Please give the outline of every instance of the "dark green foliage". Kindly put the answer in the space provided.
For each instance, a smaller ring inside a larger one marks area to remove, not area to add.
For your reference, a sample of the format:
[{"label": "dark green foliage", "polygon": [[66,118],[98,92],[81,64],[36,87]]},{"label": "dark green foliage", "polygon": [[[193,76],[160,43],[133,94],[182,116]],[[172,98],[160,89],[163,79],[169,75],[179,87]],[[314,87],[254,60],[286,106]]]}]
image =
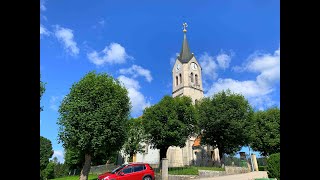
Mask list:
[{"label": "dark green foliage", "polygon": [[261,171],[267,171],[267,167],[265,166],[258,166],[258,170]]},{"label": "dark green foliage", "polygon": [[83,156],[80,153],[80,152],[75,149],[69,148],[67,149],[65,149],[65,155],[64,159],[65,159],[64,163],[68,166],[69,170],[80,169],[81,169],[84,162]]},{"label": "dark green foliage", "polygon": [[255,112],[254,117],[253,129],[252,138],[253,139],[251,143],[250,143],[253,150],[258,151],[264,156],[268,156],[268,155],[280,152],[280,109],[276,108],[271,108],[267,110]]},{"label": "dark green foliage", "polygon": [[227,92],[223,91],[216,94],[212,97],[204,98],[197,104],[197,109],[199,113],[199,125],[202,130],[201,144],[207,144],[218,148],[219,152],[220,158],[223,157],[223,154],[231,154],[236,152],[240,150],[242,146],[244,146],[248,144],[250,138],[249,134],[250,134],[248,127],[252,120],[253,112],[252,108],[246,99],[241,95],[232,93],[228,90]]},{"label": "dark green foliage", "polygon": [[128,135],[128,136],[126,141],[124,145],[124,150],[125,154],[129,155],[132,160],[133,156],[133,155],[139,152],[141,153],[144,152],[145,145],[140,144],[145,141],[146,137],[142,124],[142,118],[133,118],[128,121],[127,131]]},{"label": "dark green foliage", "polygon": [[43,171],[43,175],[45,179],[51,179],[55,178],[54,169],[55,171],[55,163],[51,161],[50,161],[47,166]]},{"label": "dark green foliage", "polygon": [[65,149],[71,149],[76,151],[81,159],[84,160],[86,154],[88,158],[88,162],[85,170],[85,174],[88,172],[91,162],[90,158],[94,159],[94,157],[102,155],[108,157],[113,153],[120,150],[126,139],[126,123],[128,119],[130,111],[130,104],[127,90],[121,85],[119,81],[104,73],[89,72],[77,83],[73,84],[68,95],[63,100],[59,108],[60,115],[58,120],[59,130],[58,136],[60,142],[62,142]]},{"label": "dark green foliage", "polygon": [[142,119],[143,126],[145,131],[148,136],[148,141],[152,144],[154,148],[160,149],[160,159],[166,157],[166,153],[169,146],[175,146],[184,147],[186,142],[187,138],[191,135],[196,131],[197,118],[195,109],[192,103],[191,98],[186,96],[178,97],[173,98],[169,96],[165,96],[159,103],[145,109]]},{"label": "dark green foliage", "polygon": [[44,170],[45,169],[49,162],[49,160],[52,156],[53,155],[52,144],[50,140],[44,137],[40,136],[40,170]]},{"label": "dark green foliage", "polygon": [[274,153],[276,154],[271,154],[267,160],[267,165],[268,177],[271,178],[278,178],[276,179],[280,180],[280,153]]}]

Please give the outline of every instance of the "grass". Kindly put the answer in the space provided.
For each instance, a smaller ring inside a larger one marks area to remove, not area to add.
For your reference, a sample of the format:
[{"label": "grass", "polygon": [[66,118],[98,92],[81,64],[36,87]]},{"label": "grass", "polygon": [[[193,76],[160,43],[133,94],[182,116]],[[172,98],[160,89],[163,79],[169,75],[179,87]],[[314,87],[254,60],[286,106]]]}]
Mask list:
[{"label": "grass", "polygon": [[169,168],[168,174],[169,173],[171,175],[198,175],[198,170],[203,170],[220,171],[224,171],[224,168],[210,167],[198,167],[193,166],[189,167],[181,167]]},{"label": "grass", "polygon": [[[59,178],[51,179],[54,180],[79,180],[80,175],[79,177],[79,175],[75,176],[68,176]],[[88,180],[97,180],[98,175],[95,175],[89,174]]]}]

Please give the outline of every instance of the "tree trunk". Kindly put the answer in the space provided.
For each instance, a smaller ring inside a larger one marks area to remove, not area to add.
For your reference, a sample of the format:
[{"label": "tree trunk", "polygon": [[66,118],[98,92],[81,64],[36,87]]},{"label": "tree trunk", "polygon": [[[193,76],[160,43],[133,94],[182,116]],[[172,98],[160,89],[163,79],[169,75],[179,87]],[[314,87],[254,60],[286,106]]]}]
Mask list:
[{"label": "tree trunk", "polygon": [[88,177],[91,165],[91,155],[87,154],[85,154],[85,162],[83,167],[81,171],[80,178],[80,180],[88,180]]},{"label": "tree trunk", "polygon": [[220,162],[221,167],[224,167],[224,162],[225,164],[224,159],[225,161],[224,157],[224,154],[219,148],[219,152]]},{"label": "tree trunk", "polygon": [[162,164],[162,158],[166,158],[167,151],[168,147],[163,147],[165,148],[160,148],[160,159],[159,168],[161,172]]},{"label": "tree trunk", "polygon": [[130,153],[129,161],[133,162],[133,158],[134,152],[132,150]]}]

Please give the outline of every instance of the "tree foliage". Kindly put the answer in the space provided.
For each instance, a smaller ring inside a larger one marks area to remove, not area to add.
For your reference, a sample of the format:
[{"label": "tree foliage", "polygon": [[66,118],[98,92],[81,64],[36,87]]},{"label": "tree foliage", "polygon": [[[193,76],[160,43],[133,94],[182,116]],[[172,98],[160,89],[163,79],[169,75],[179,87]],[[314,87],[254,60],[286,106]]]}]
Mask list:
[{"label": "tree foliage", "polygon": [[236,152],[240,150],[242,146],[246,145],[249,141],[249,133],[246,127],[249,125],[252,120],[253,112],[252,108],[246,99],[242,95],[233,93],[232,94],[229,90],[218,93],[211,97],[204,98],[196,105],[199,115],[199,125],[202,131],[201,140],[201,144],[206,144],[210,145],[219,149],[220,158],[222,158],[224,154],[231,154]]},{"label": "tree foliage", "polygon": [[[84,154],[78,150],[73,148],[67,148],[69,149],[65,149],[65,160],[64,164],[67,166],[69,170],[81,169],[83,164],[84,164]],[[108,152],[104,153],[94,154],[96,155],[92,156],[91,163],[93,166],[105,164],[107,162],[112,163],[116,161],[116,158],[118,154],[119,153],[115,151],[113,152],[109,152],[112,154],[108,154]]]},{"label": "tree foliage", "polygon": [[56,164],[52,161],[51,160],[43,171],[43,175],[44,179],[54,179],[55,177],[54,171],[55,165]]},{"label": "tree foliage", "polygon": [[90,167],[92,157],[101,154],[112,154],[112,152],[118,151],[124,144],[126,137],[126,123],[128,119],[130,110],[130,104],[127,90],[121,85],[119,81],[104,73],[89,72],[78,82],[73,84],[68,95],[63,100],[59,108],[60,115],[58,120],[59,130],[58,136],[65,149],[74,149],[80,152],[81,158],[85,158],[84,163],[80,177],[80,179],[87,179]]},{"label": "tree foliage", "polygon": [[159,103],[145,109],[142,119],[143,126],[145,131],[148,136],[148,140],[152,147],[160,150],[160,160],[166,156],[167,149],[171,146],[175,146],[184,147],[186,142],[187,138],[191,135],[196,131],[197,118],[195,109],[192,103],[191,98],[186,96],[178,97],[173,98],[169,96],[165,96]]},{"label": "tree foliage", "polygon": [[268,156],[268,155],[280,152],[280,109],[276,107],[275,108],[271,108],[266,110],[267,111],[258,111],[254,113],[254,122],[252,127],[253,129],[251,146],[253,150],[258,151],[264,156]]},{"label": "tree foliage", "polygon": [[280,180],[280,153],[274,153],[276,154],[271,154],[269,158],[267,160],[267,165],[268,177],[273,178],[278,178],[276,179]]},{"label": "tree foliage", "polygon": [[141,143],[143,143],[145,141],[146,137],[142,124],[142,118],[133,118],[128,121],[127,132],[128,134],[127,139],[124,145],[124,150],[125,154],[129,155],[131,160],[132,156],[133,158],[133,155],[139,152],[141,153],[144,152],[145,145]]},{"label": "tree foliage", "polygon": [[52,144],[50,140],[42,136],[40,136],[40,170],[44,170],[49,162],[49,159],[52,157],[53,153]]},{"label": "tree foliage", "polygon": [[46,176],[46,172],[44,171],[49,163],[49,160],[52,156],[53,155],[52,144],[50,140],[42,136],[40,136],[40,179],[44,178]]}]

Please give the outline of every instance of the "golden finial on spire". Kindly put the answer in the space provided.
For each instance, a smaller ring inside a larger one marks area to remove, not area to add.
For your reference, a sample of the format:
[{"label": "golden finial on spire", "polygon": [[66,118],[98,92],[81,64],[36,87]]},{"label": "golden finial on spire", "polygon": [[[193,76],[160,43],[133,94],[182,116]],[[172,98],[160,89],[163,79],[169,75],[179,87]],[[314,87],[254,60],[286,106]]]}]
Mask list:
[{"label": "golden finial on spire", "polygon": [[183,23],[183,32],[186,33],[187,32],[186,27],[188,27],[187,23]]}]

